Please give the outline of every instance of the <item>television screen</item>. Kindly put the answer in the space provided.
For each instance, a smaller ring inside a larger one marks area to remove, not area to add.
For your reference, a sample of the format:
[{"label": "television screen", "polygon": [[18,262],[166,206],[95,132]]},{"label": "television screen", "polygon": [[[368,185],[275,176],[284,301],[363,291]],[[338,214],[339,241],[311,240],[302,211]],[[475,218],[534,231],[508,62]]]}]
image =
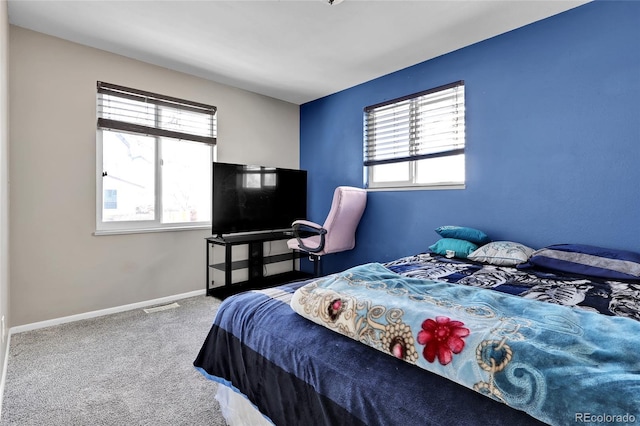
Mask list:
[{"label": "television screen", "polygon": [[213,235],[218,235],[245,232],[266,231],[290,228],[293,220],[306,218],[307,188],[307,171],[288,169],[213,162],[212,230]]}]

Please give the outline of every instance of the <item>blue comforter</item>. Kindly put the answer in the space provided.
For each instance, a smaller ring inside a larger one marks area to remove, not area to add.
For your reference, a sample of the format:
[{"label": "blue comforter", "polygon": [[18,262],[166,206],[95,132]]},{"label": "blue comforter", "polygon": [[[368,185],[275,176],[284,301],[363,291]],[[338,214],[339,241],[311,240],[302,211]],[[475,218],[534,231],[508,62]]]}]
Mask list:
[{"label": "blue comforter", "polygon": [[528,414],[546,423],[559,425],[572,424],[588,419],[590,423],[634,423],[640,416],[640,322],[626,318],[605,316],[600,314],[522,298],[489,290],[426,280],[402,277],[377,264],[368,264],[311,282],[297,290],[290,305],[301,315],[330,329],[467,387]]}]

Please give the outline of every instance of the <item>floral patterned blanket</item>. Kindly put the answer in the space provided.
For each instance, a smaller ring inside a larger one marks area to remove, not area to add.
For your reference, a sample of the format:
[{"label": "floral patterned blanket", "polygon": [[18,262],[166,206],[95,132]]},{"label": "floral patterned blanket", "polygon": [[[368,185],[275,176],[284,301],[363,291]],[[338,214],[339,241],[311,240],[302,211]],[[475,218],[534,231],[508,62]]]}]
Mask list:
[{"label": "floral patterned blanket", "polygon": [[597,415],[607,419],[625,415],[640,419],[640,354],[637,344],[640,333],[640,322],[626,318],[606,316],[596,313],[518,297],[485,289],[422,279],[403,277],[378,264],[366,264],[310,282],[296,290],[290,303],[294,311],[312,321],[388,354],[449,379],[528,414],[546,423],[561,425],[574,423],[586,415],[593,419]]}]

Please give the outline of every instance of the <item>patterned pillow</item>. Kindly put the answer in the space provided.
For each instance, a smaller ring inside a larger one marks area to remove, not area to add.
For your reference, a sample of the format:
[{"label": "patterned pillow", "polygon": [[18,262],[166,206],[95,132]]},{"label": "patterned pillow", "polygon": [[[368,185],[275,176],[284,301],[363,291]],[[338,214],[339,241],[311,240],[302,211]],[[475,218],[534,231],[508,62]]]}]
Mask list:
[{"label": "patterned pillow", "polygon": [[460,226],[441,226],[437,228],[434,231],[444,238],[451,238],[465,240],[480,245],[488,243],[491,239],[482,231],[472,228]]},{"label": "patterned pillow", "polygon": [[479,247],[477,245],[469,241],[451,238],[442,238],[428,248],[435,253],[445,256],[450,257],[448,251],[454,253],[454,257],[461,258],[467,258],[467,256]]},{"label": "patterned pillow", "polygon": [[469,255],[468,259],[479,262],[503,266],[514,266],[526,262],[535,250],[519,243],[508,241],[496,241],[487,244],[479,248]]},{"label": "patterned pillow", "polygon": [[571,244],[560,244],[549,246],[535,251],[529,260],[530,264],[554,270],[609,279],[631,279],[636,280],[640,279],[640,254],[628,251],[604,248],[595,246]]}]

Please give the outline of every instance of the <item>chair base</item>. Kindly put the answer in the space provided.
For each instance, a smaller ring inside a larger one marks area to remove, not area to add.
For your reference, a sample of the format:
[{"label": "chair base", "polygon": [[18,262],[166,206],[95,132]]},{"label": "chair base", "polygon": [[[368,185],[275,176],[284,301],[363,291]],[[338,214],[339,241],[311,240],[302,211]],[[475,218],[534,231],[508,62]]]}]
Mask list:
[{"label": "chair base", "polygon": [[319,277],[322,273],[322,271],[321,256],[310,254],[308,257],[311,262],[313,263],[314,267],[314,277]]}]

